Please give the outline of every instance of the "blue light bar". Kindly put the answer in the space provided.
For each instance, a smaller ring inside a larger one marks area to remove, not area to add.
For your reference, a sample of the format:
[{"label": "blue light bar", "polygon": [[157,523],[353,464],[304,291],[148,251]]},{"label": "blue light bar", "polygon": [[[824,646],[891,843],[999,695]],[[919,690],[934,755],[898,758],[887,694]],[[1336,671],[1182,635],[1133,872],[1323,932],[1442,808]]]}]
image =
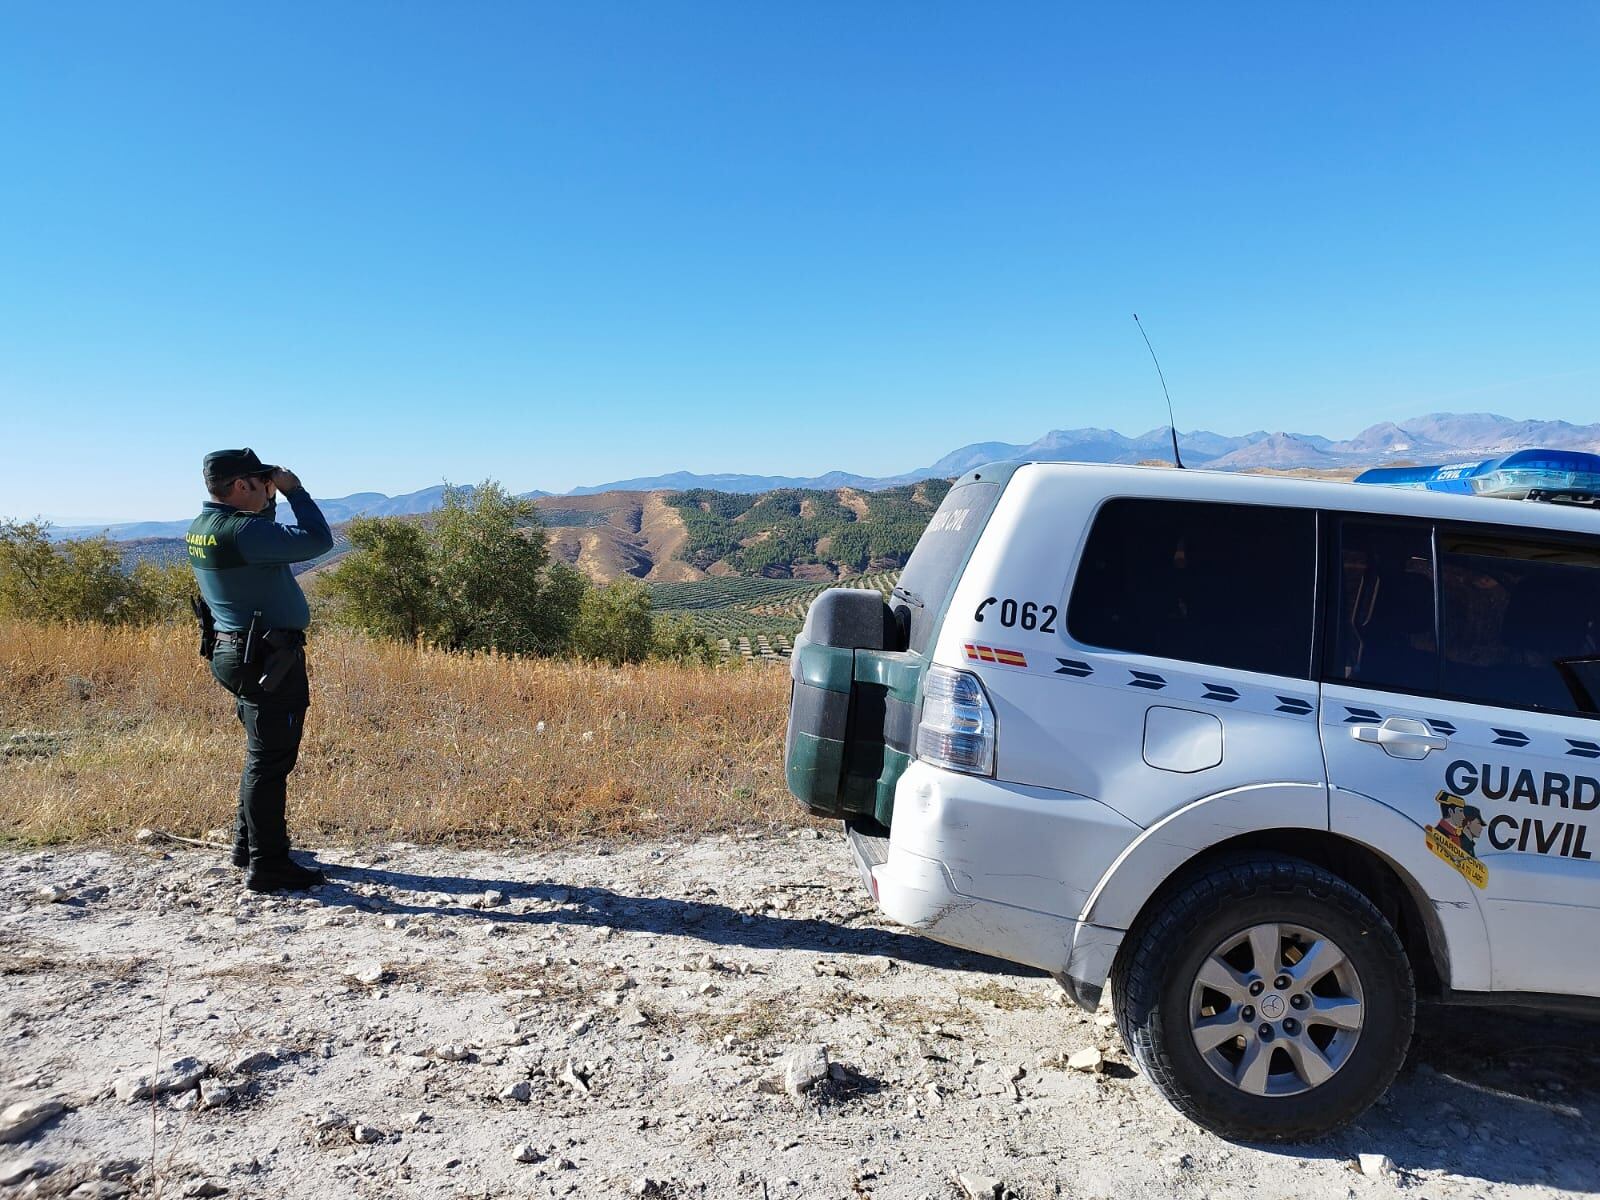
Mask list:
[{"label": "blue light bar", "polygon": [[1511,499],[1557,499],[1576,502],[1594,502],[1600,495],[1600,455],[1578,451],[1527,448],[1495,459],[1435,466],[1375,468],[1358,475],[1354,482]]}]

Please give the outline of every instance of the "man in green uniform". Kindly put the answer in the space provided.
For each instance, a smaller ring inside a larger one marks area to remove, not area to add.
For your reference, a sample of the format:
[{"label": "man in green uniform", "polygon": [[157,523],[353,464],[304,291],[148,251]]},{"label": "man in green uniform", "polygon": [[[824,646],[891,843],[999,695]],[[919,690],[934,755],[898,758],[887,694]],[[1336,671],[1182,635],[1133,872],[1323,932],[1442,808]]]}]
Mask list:
[{"label": "man in green uniform", "polygon": [[[251,449],[213,451],[203,459],[204,482],[211,497],[186,534],[190,564],[216,629],[211,673],[236,699],[236,713],[247,734],[246,757],[239,788],[233,863],[248,868],[245,883],[253,891],[310,888],[325,880],[321,872],[291,862],[285,817],[286,781],[296,762],[309,695],[304,646],[310,609],[289,565],[313,559],[331,550],[333,539],[324,516],[292,471],[263,464]],[[280,492],[288,499],[298,524],[277,524],[275,497]]]}]

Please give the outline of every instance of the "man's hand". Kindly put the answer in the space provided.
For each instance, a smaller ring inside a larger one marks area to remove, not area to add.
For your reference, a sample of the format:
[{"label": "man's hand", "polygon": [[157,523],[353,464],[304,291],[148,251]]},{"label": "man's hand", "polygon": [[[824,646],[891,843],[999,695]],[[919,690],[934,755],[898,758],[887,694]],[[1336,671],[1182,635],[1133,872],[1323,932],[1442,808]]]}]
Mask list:
[{"label": "man's hand", "polygon": [[280,493],[301,488],[302,484],[298,478],[292,471],[279,467],[270,477],[270,481]]}]

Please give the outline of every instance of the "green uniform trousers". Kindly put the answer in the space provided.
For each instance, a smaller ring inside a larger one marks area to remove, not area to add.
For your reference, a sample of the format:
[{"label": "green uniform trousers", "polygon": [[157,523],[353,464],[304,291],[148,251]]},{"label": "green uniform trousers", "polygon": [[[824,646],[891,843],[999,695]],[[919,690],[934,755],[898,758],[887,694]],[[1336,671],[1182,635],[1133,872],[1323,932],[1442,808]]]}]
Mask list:
[{"label": "green uniform trousers", "polygon": [[303,660],[293,667],[274,691],[266,692],[259,687],[260,664],[244,665],[241,644],[231,641],[218,642],[210,665],[214,676],[236,699],[236,714],[246,733],[246,756],[239,786],[235,841],[247,843],[252,863],[286,860],[290,846],[285,816],[287,778],[296,765],[309,698],[308,678]]}]

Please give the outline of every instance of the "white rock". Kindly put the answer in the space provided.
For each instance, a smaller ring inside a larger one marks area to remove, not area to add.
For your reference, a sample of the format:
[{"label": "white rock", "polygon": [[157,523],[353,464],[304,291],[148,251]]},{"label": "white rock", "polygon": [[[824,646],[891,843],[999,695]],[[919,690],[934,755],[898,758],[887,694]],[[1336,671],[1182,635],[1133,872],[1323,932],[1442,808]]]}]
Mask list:
[{"label": "white rock", "polygon": [[180,1112],[189,1112],[199,1107],[201,1098],[198,1089],[192,1089],[180,1093],[172,1100],[170,1105],[173,1110]]},{"label": "white rock", "polygon": [[623,1028],[636,1028],[650,1024],[650,1018],[640,1010],[636,1004],[628,1003],[620,1008],[617,1015],[617,1024]]},{"label": "white rock", "polygon": [[526,1103],[532,1099],[532,1083],[527,1080],[520,1080],[507,1085],[499,1093],[500,1099]]},{"label": "white rock", "polygon": [[39,1101],[20,1101],[12,1104],[0,1112],[0,1143],[21,1141],[40,1126],[64,1112],[66,1108],[64,1103],[54,1099]]},{"label": "white rock", "polygon": [[513,1158],[520,1163],[536,1163],[542,1161],[545,1156],[531,1143],[525,1142],[520,1144],[513,1149]]},{"label": "white rock", "polygon": [[427,1056],[446,1062],[462,1062],[471,1059],[471,1051],[463,1045],[452,1043],[447,1043],[429,1048],[426,1052]]},{"label": "white rock", "polygon": [[558,1077],[559,1081],[566,1084],[574,1090],[586,1095],[590,1092],[587,1071],[577,1069],[570,1058],[565,1064]]},{"label": "white rock", "polygon": [[1102,1073],[1104,1069],[1104,1056],[1101,1050],[1092,1047],[1075,1052],[1068,1057],[1066,1065],[1070,1069],[1090,1073]]},{"label": "white rock", "polygon": [[62,903],[72,898],[72,893],[64,887],[53,884],[38,887],[33,894],[35,900],[46,904]]},{"label": "white rock", "polygon": [[784,1087],[790,1096],[798,1098],[828,1075],[829,1063],[826,1047],[821,1044],[809,1044],[795,1047],[784,1057]]},{"label": "white rock", "polygon": [[385,964],[375,959],[365,959],[351,963],[344,969],[344,975],[363,985],[371,986],[381,983],[388,973]]},{"label": "white rock", "polygon": [[968,1200],[1000,1200],[1004,1187],[1002,1180],[974,1173],[960,1172],[957,1176],[957,1181]]},{"label": "white rock", "polygon": [[408,1126],[413,1129],[419,1128],[429,1120],[429,1114],[423,1110],[419,1110],[405,1115],[405,1119]]},{"label": "white rock", "polygon": [[151,1097],[192,1090],[197,1086],[206,1070],[206,1066],[190,1056],[171,1061],[153,1078],[147,1075],[123,1076],[114,1081],[113,1087],[117,1098],[125,1102],[133,1102]]},{"label": "white rock", "polygon": [[329,1109],[324,1111],[313,1119],[313,1126],[316,1130],[321,1131],[349,1127],[350,1119],[344,1114],[336,1110]]},{"label": "white rock", "polygon": [[233,1093],[231,1088],[210,1080],[202,1080],[199,1089],[200,1107],[204,1109],[213,1109],[223,1107],[231,1101]]},{"label": "white rock", "polygon": [[53,1165],[40,1157],[14,1159],[0,1165],[0,1185],[10,1185],[20,1183],[29,1176],[43,1176],[53,1170]]},{"label": "white rock", "polygon": [[198,1198],[207,1198],[218,1197],[226,1194],[228,1189],[222,1185],[206,1179],[196,1179],[186,1185],[182,1193],[183,1197]]},{"label": "white rock", "polygon": [[134,840],[138,843],[149,843],[155,841],[158,836],[154,830],[147,828],[141,828],[135,833]]},{"label": "white rock", "polygon": [[490,889],[483,894],[482,901],[483,907],[487,908],[503,906],[507,903],[507,896],[501,891]]},{"label": "white rock", "polygon": [[352,1138],[356,1143],[365,1145],[376,1144],[384,1138],[382,1132],[376,1128],[366,1124],[356,1124],[352,1130]]},{"label": "white rock", "polygon": [[1373,1178],[1382,1178],[1392,1176],[1396,1170],[1394,1162],[1387,1155],[1370,1153],[1361,1153],[1358,1159],[1359,1171],[1365,1176]]}]

